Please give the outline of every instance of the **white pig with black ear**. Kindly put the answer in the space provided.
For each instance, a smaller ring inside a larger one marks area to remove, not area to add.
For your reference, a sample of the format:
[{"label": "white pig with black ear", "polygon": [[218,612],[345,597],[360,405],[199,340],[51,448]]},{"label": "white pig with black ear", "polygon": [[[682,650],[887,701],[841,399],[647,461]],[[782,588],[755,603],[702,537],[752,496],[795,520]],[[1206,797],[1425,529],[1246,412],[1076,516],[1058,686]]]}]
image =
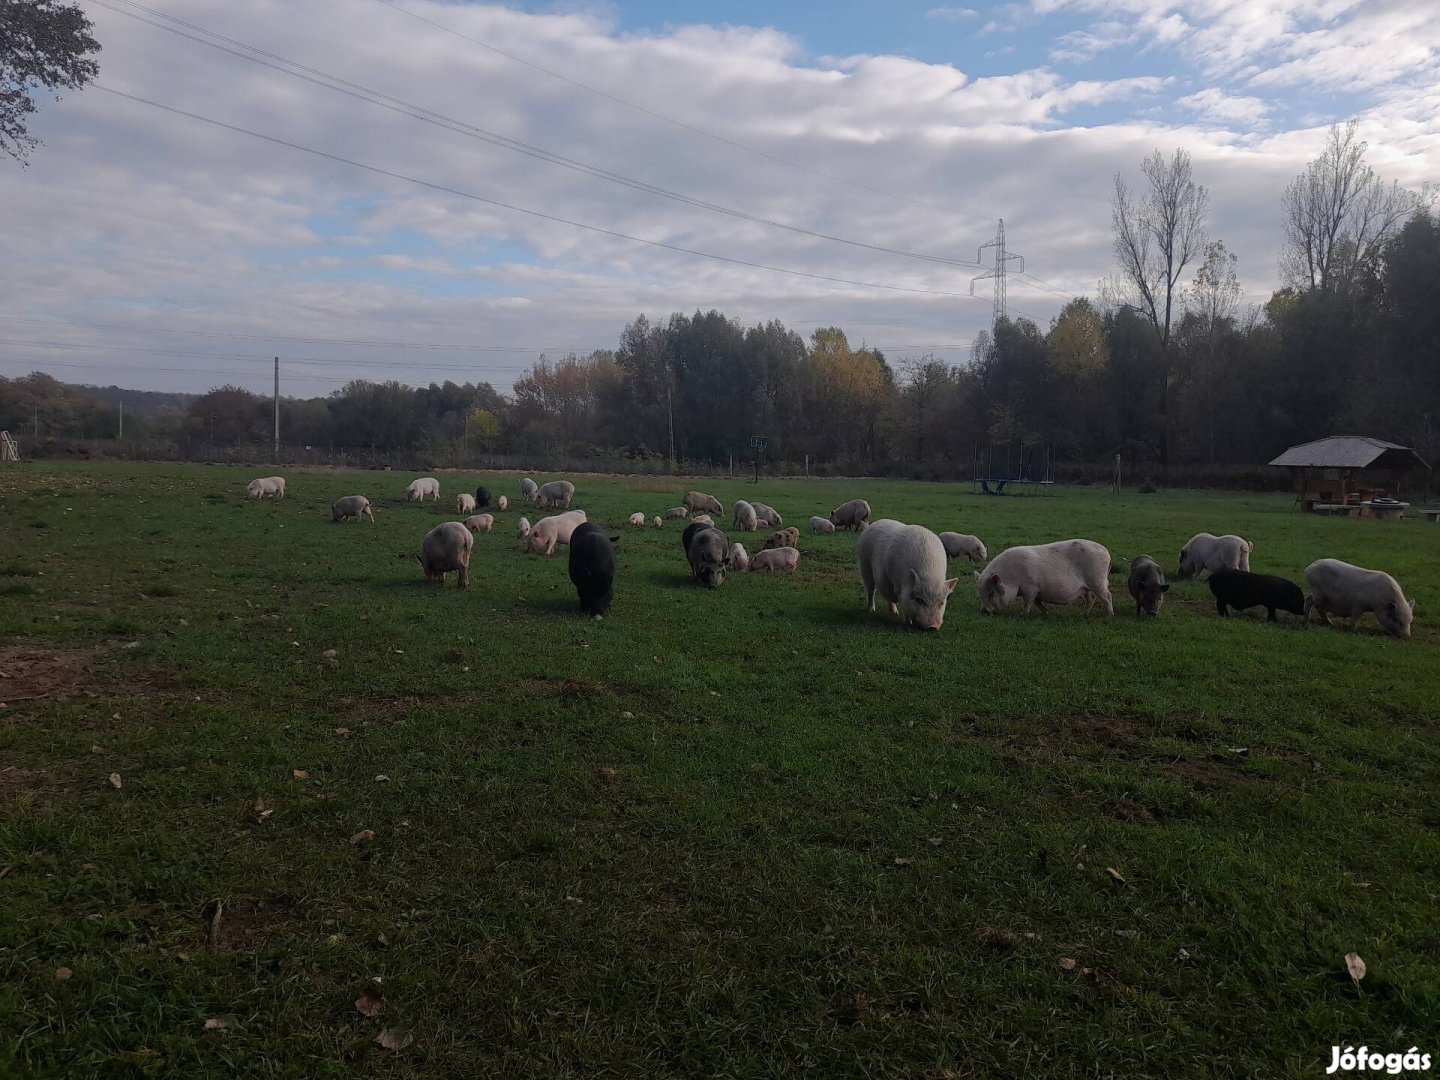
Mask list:
[{"label": "white pig with black ear", "polygon": [[947,601],[958,580],[944,578],[947,566],[944,548],[936,534],[920,525],[908,525],[892,519],[881,519],[864,530],[857,545],[859,572],[869,610],[874,612],[876,594],[888,603],[891,613],[899,615],[908,623],[924,630],[939,630],[943,622]]}]

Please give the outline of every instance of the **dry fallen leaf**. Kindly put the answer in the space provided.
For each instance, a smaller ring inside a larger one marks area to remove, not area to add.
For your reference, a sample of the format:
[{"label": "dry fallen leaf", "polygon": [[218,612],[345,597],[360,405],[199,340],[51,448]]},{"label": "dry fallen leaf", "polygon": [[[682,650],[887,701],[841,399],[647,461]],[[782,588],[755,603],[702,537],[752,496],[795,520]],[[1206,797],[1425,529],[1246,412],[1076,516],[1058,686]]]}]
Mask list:
[{"label": "dry fallen leaf", "polygon": [[254,806],[257,822],[263,822],[274,813],[273,808],[267,807],[262,799],[257,799]]},{"label": "dry fallen leaf", "polygon": [[407,1028],[387,1028],[380,1032],[375,1041],[381,1048],[394,1051],[402,1050],[412,1044],[414,1040],[412,1029]]},{"label": "dry fallen leaf", "polygon": [[1178,950],[1177,959],[1182,960],[1186,960],[1190,958],[1190,953],[1183,947]]},{"label": "dry fallen leaf", "polygon": [[120,774],[117,772],[113,772],[109,777],[109,782],[114,789],[121,789],[122,785],[122,780]]},{"label": "dry fallen leaf", "polygon": [[71,978],[73,973],[71,969],[67,967],[61,967],[55,970],[54,976],[57,981],[65,982]]},{"label": "dry fallen leaf", "polygon": [[351,733],[349,728],[345,727],[338,727],[334,729],[335,735],[342,737],[348,737]]},{"label": "dry fallen leaf", "polygon": [[375,782],[387,782],[391,779],[387,776],[389,775],[382,774],[377,774],[375,778]]},{"label": "dry fallen leaf", "polygon": [[375,837],[374,831],[370,829],[365,829],[358,832],[351,837],[349,842],[353,845],[358,846],[370,843]]},{"label": "dry fallen leaf", "polygon": [[1345,964],[1348,972],[1353,981],[1357,984],[1365,977],[1367,969],[1364,960],[1357,954],[1352,952],[1345,955]]},{"label": "dry fallen leaf", "polygon": [[378,1017],[383,1011],[384,1005],[380,991],[374,987],[366,986],[360,993],[355,1003],[356,1010],[368,1018]]},{"label": "dry fallen leaf", "polygon": [[229,1022],[223,1018],[207,1018],[204,1023],[204,1030],[218,1030],[228,1028]]},{"label": "dry fallen leaf", "polygon": [[622,717],[626,719],[634,719],[634,714],[630,711],[622,711]]},{"label": "dry fallen leaf", "polygon": [[293,777],[298,780],[303,780],[308,779],[308,773],[306,770],[298,769],[294,769],[292,772]]},{"label": "dry fallen leaf", "polygon": [[1058,962],[1061,970],[1068,972],[1075,971],[1078,967],[1077,963],[1074,959],[1061,957]]},{"label": "dry fallen leaf", "polygon": [[93,754],[99,754],[104,752],[100,746],[96,745],[92,745],[90,749]]},{"label": "dry fallen leaf", "polygon": [[610,784],[614,782],[618,772],[612,767],[598,767],[595,772],[596,779],[602,783]]},{"label": "dry fallen leaf", "polygon": [[120,713],[116,712],[111,715],[111,720],[120,721],[121,717]]},{"label": "dry fallen leaf", "polygon": [[1120,884],[1125,884],[1126,880],[1119,871],[1112,867],[1107,867],[1107,872],[1113,881]]},{"label": "dry fallen leaf", "polygon": [[338,654],[336,649],[332,648],[324,651],[322,655],[326,658],[335,658]]},{"label": "dry fallen leaf", "polygon": [[894,865],[898,867],[908,866],[912,864],[912,860],[907,858],[899,857],[894,858]]}]

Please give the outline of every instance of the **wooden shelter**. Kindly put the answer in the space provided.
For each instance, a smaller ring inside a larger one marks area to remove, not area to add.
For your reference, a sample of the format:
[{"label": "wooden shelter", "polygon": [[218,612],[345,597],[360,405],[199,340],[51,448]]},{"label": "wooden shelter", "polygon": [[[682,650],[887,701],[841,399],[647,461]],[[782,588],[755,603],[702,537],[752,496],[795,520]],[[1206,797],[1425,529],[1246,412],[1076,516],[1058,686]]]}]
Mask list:
[{"label": "wooden shelter", "polygon": [[1428,469],[1426,462],[1411,448],[1365,436],[1331,436],[1291,447],[1268,464],[1292,470],[1297,503],[1305,512],[1367,514],[1378,499],[1381,510],[1398,506],[1394,501],[1402,474],[1414,468]]}]

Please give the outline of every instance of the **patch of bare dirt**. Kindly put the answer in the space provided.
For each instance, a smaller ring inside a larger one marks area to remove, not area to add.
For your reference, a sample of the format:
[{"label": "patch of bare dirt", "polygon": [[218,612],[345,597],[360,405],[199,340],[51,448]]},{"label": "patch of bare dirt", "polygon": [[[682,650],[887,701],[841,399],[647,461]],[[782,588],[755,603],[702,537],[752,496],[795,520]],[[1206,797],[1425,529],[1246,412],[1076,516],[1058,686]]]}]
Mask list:
[{"label": "patch of bare dirt", "polygon": [[295,923],[295,915],[289,903],[274,899],[236,898],[224,903],[214,938],[213,951],[220,953],[249,953],[261,951],[267,939]]},{"label": "patch of bare dirt", "polygon": [[1149,733],[1143,725],[1135,721],[1112,717],[1081,715],[1060,718],[1060,726],[1073,738],[1080,741],[1093,742],[1116,748],[1132,748],[1138,740]]},{"label": "patch of bare dirt", "polygon": [[95,650],[56,650],[23,645],[0,645],[0,700],[10,704],[17,702],[48,698],[56,699],[71,696],[77,689],[89,670],[95,656]]},{"label": "patch of bare dirt", "polygon": [[1234,787],[1249,783],[1258,782],[1257,778],[1245,775],[1228,763],[1219,761],[1178,761],[1163,766],[1170,772],[1198,788],[1211,789]]}]

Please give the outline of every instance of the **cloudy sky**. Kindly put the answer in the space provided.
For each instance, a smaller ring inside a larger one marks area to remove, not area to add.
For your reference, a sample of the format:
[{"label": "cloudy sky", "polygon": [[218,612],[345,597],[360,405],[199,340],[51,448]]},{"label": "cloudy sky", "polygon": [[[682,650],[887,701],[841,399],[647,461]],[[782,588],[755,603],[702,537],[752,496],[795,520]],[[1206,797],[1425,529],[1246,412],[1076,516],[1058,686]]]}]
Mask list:
[{"label": "cloudy sky", "polygon": [[717,308],[747,324],[775,318],[804,334],[832,323],[897,360],[929,351],[958,364],[991,315],[989,281],[972,286],[978,250],[1004,218],[1010,250],[1024,254],[1024,274],[1009,275],[1009,309],[1046,325],[1068,296],[1088,292],[1110,271],[1109,202],[1117,170],[1134,179],[1147,152],[1184,146],[1212,197],[1210,233],[1236,251],[1246,292],[1260,300],[1275,287],[1282,189],[1320,149],[1328,124],[1358,117],[1376,170],[1409,186],[1440,179],[1440,5],[1433,0],[1035,0],[1006,4],[658,0],[516,5],[375,0],[81,0],[102,44],[101,85],[42,105],[32,129],[46,141],[25,170],[0,157],[6,245],[0,265],[0,375],[44,369],[68,381],[199,391],[226,381],[268,390],[271,355],[281,355],[286,394],[326,394],[353,377],[510,383],[536,356],[611,347],[630,318]]}]

